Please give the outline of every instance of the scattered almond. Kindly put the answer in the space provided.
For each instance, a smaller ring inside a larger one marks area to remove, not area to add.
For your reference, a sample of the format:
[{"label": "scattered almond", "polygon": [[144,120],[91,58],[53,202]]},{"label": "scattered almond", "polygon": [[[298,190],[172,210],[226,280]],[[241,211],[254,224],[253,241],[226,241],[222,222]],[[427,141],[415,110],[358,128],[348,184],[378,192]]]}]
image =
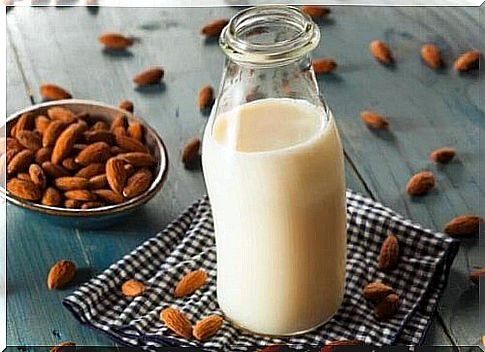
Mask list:
[{"label": "scattered almond", "polygon": [[222,327],[223,321],[222,317],[218,315],[211,315],[201,320],[194,326],[193,331],[193,335],[196,339],[200,341],[204,341],[215,335],[220,329]]},{"label": "scattered almond", "polygon": [[22,172],[17,174],[17,178],[21,180],[31,181],[30,175],[28,173]]},{"label": "scattered almond", "polygon": [[97,199],[96,195],[88,190],[84,189],[78,189],[74,190],[70,190],[65,192],[64,195],[66,198],[81,201],[83,202],[94,201]]},{"label": "scattered almond", "polygon": [[211,107],[214,101],[214,91],[212,87],[213,86],[207,85],[205,86],[204,86],[199,90],[198,97],[197,105],[199,109],[203,110]]},{"label": "scattered almond", "polygon": [[107,179],[106,174],[102,174],[91,177],[89,180],[91,190],[96,190],[106,188],[110,187],[109,186]]},{"label": "scattered almond", "polygon": [[125,201],[125,198],[120,194],[110,189],[93,189],[92,192],[100,199],[108,203],[113,204],[119,204]]},{"label": "scattered almond", "polygon": [[199,151],[201,143],[200,139],[196,138],[198,137],[194,137],[190,139],[189,139],[185,145],[182,150],[182,161],[186,168],[191,166],[198,160],[199,156]]},{"label": "scattered almond", "polygon": [[440,148],[433,151],[430,156],[431,160],[435,161],[435,162],[444,164],[448,163],[454,158],[456,154],[456,150],[454,148],[448,147],[442,147],[444,148]]},{"label": "scattered almond", "polygon": [[141,123],[137,122],[134,122],[130,124],[126,131],[128,136],[135,139],[139,141],[142,141],[143,139],[143,127]]},{"label": "scattered almond", "polygon": [[392,293],[387,296],[379,303],[375,306],[374,313],[377,318],[381,320],[387,319],[392,317],[397,311],[399,307],[399,297],[396,293]]},{"label": "scattered almond", "polygon": [[128,127],[128,120],[126,115],[121,113],[119,114],[117,114],[112,121],[111,124],[110,130],[113,131],[118,127],[123,127],[123,129],[129,128]]},{"label": "scattered almond", "polygon": [[206,283],[207,279],[207,273],[203,270],[197,270],[189,273],[184,276],[179,282],[176,287],[174,291],[174,296],[177,298],[183,297],[191,294],[201,287]]},{"label": "scattered almond", "polygon": [[92,131],[88,131],[84,133],[84,138],[85,136],[86,143],[90,144],[98,142],[104,142],[110,145],[116,144],[115,143],[115,136],[111,131],[105,130],[94,130]]},{"label": "scattered almond", "polygon": [[313,60],[312,65],[315,74],[325,74],[333,72],[337,67],[337,66],[336,62],[332,59],[328,58],[319,58]]},{"label": "scattered almond", "polygon": [[42,84],[40,87],[40,93],[43,99],[49,101],[67,99],[71,99],[72,95],[66,90],[58,85],[48,83],[46,84]]},{"label": "scattered almond", "polygon": [[35,154],[35,162],[40,165],[45,162],[48,161],[50,161],[51,158],[52,148],[47,147],[43,147],[38,150],[37,151]]},{"label": "scattered almond", "polygon": [[19,198],[24,199],[30,201],[36,201],[42,198],[42,193],[40,188],[35,185],[32,181],[19,179],[17,178],[13,178],[7,182],[7,190],[15,196]]},{"label": "scattered almond", "polygon": [[84,167],[78,171],[75,175],[75,176],[84,178],[88,178],[88,179],[93,177],[104,173],[105,171],[105,165],[102,163],[93,163]]},{"label": "scattered almond", "polygon": [[[59,344],[50,349],[49,352],[67,352],[68,349],[64,348],[65,347],[71,347],[76,346],[76,343],[69,341],[64,341],[66,342],[62,342]],[[69,350],[71,350],[70,348]]]},{"label": "scattered almond", "polygon": [[83,166],[86,166],[93,163],[103,163],[107,161],[111,156],[111,151],[110,147],[107,143],[103,142],[97,142],[89,145],[81,151],[75,159],[76,163],[77,163]]},{"label": "scattered almond", "polygon": [[7,166],[7,175],[13,175],[20,172],[27,170],[29,166],[34,160],[35,157],[33,151],[26,149],[15,154],[10,161]]},{"label": "scattered almond", "polygon": [[379,61],[382,63],[387,65],[393,63],[394,59],[393,58],[392,53],[387,44],[379,40],[373,40],[369,45],[369,49],[374,57]]},{"label": "scattered almond", "polygon": [[476,235],[479,233],[480,225],[483,221],[483,219],[475,215],[467,214],[468,215],[463,215],[456,217],[446,224],[445,229],[444,227],[444,232],[453,237],[463,237]]},{"label": "scattered almond", "polygon": [[397,266],[399,261],[399,243],[397,238],[394,234],[389,234],[385,241],[383,243],[380,251],[379,260],[379,268],[384,271],[390,271],[394,270]]},{"label": "scattered almond", "polygon": [[124,160],[125,162],[134,166],[135,167],[147,167],[152,166],[155,162],[154,158],[149,154],[147,153],[135,152],[131,152],[129,153],[125,153],[117,155],[117,158]]},{"label": "scattered almond", "polygon": [[124,282],[121,288],[123,295],[127,296],[128,297],[136,297],[142,295],[145,289],[145,287],[143,283],[139,281],[133,280],[129,280],[125,282]]},{"label": "scattered almond", "polygon": [[459,72],[465,72],[474,69],[474,68],[478,68],[479,64],[480,54],[478,51],[467,51],[458,57],[454,63],[454,69]]},{"label": "scattered almond", "polygon": [[65,123],[66,124],[70,124],[76,121],[77,120],[76,116],[71,110],[58,106],[54,107],[52,107],[47,110],[47,113],[50,119],[54,121],[61,121]]},{"label": "scattered almond", "polygon": [[325,6],[309,5],[305,5],[307,6],[302,6],[301,10],[308,15],[313,19],[316,20],[326,16],[331,13],[331,9],[329,7]]},{"label": "scattered almond", "polygon": [[133,81],[136,85],[141,86],[159,84],[162,79],[164,75],[164,71],[163,68],[159,67],[154,67],[143,70],[139,73],[133,77]]},{"label": "scattered almond", "polygon": [[424,62],[431,68],[436,69],[442,66],[441,54],[439,49],[436,45],[432,44],[424,44],[421,48],[421,56]]},{"label": "scattered almond", "polygon": [[75,264],[71,261],[67,260],[60,260],[54,264],[50,270],[48,276],[47,281],[47,285],[49,290],[62,288],[72,281],[76,273],[76,268]]},{"label": "scattered almond", "polygon": [[52,146],[54,145],[57,139],[65,128],[66,128],[67,124],[62,121],[58,120],[54,120],[56,121],[52,121],[44,132],[42,142],[43,147],[47,147]]},{"label": "scattered almond", "polygon": [[86,202],[81,205],[81,209],[88,209],[97,208],[101,207],[105,205],[103,202],[95,201],[89,201],[91,202]]},{"label": "scattered almond", "polygon": [[21,130],[16,133],[16,137],[18,141],[22,146],[35,152],[36,151],[42,147],[42,141],[41,136],[37,132],[26,130]]},{"label": "scattered almond", "polygon": [[218,37],[224,28],[229,22],[229,20],[225,18],[221,18],[221,19],[214,20],[205,24],[202,28],[200,33],[207,37]]},{"label": "scattered almond", "polygon": [[364,298],[373,302],[379,302],[381,301],[390,294],[395,292],[394,291],[390,286],[386,285],[381,282],[374,282],[367,284],[363,289],[363,294]]},{"label": "scattered almond", "polygon": [[116,142],[119,147],[126,152],[135,152],[148,153],[148,149],[140,141],[134,138],[128,136],[122,135],[116,135]]},{"label": "scattered almond", "polygon": [[98,39],[100,43],[104,45],[106,48],[116,50],[123,50],[128,48],[133,45],[133,39],[125,36],[119,33],[113,32],[108,32],[100,35]]},{"label": "scattered almond", "polygon": [[35,130],[42,134],[43,134],[49,125],[51,121],[50,119],[45,116],[41,115],[40,115],[35,118]]},{"label": "scattered almond", "polygon": [[178,335],[187,339],[190,339],[192,335],[192,325],[184,313],[174,308],[167,308],[162,310],[160,314],[160,318],[169,329]]},{"label": "scattered almond", "polygon": [[54,178],[62,177],[64,176],[68,176],[69,174],[68,170],[59,165],[54,164],[49,161],[42,163],[42,167],[47,176]]},{"label": "scattered almond", "polygon": [[422,171],[412,176],[408,182],[406,188],[407,194],[414,196],[420,196],[424,195],[430,191],[435,185],[435,177],[433,173],[429,171]]},{"label": "scattered almond", "polygon": [[35,119],[33,114],[29,112],[22,114],[15,125],[15,130],[11,131],[11,133],[12,137],[16,137],[16,135],[19,131],[26,130],[32,130],[35,126]]},{"label": "scattered almond", "polygon": [[122,100],[119,104],[118,108],[125,110],[129,112],[133,112],[134,110],[134,105],[131,101],[127,100]]},{"label": "scattered almond", "polygon": [[362,120],[367,126],[368,127],[372,129],[387,129],[389,125],[389,123],[387,119],[381,115],[375,112],[366,110],[367,111],[362,111],[360,115]]},{"label": "scattered almond", "polygon": [[106,174],[108,182],[112,190],[120,194],[122,194],[124,186],[125,186],[127,178],[127,173],[124,167],[125,163],[122,159],[112,158],[107,161],[106,166]]},{"label": "scattered almond", "polygon": [[74,158],[70,157],[68,158],[67,158],[62,161],[62,165],[66,170],[70,171],[74,171],[78,170],[80,166],[75,162]]},{"label": "scattered almond", "polygon": [[95,131],[102,131],[100,130],[108,131],[110,130],[110,126],[104,121],[98,121],[92,126],[92,130]]},{"label": "scattered almond", "polygon": [[64,203],[64,206],[69,209],[80,209],[83,203],[83,202],[78,200],[72,199],[66,199]]},{"label": "scattered almond", "polygon": [[59,136],[56,141],[53,149],[51,157],[51,161],[53,164],[57,164],[61,163],[64,158],[68,156],[78,137],[80,133],[80,127],[79,123],[75,123],[66,128]]}]

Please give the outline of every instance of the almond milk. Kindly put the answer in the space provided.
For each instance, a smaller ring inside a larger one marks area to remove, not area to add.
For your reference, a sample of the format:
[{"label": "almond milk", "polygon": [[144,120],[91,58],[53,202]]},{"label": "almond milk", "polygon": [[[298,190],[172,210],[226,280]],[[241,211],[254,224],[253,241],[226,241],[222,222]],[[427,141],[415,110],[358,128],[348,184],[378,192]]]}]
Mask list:
[{"label": "almond milk", "polygon": [[271,335],[289,335],[307,331],[327,321],[339,309],[344,293],[346,253],[346,214],[343,152],[333,116],[322,107],[317,107],[305,101],[286,98],[270,98],[244,104],[218,116],[211,116],[205,132],[202,155],[205,180],[213,212],[217,251],[217,287],[218,303],[228,319],[237,325],[256,333]]}]

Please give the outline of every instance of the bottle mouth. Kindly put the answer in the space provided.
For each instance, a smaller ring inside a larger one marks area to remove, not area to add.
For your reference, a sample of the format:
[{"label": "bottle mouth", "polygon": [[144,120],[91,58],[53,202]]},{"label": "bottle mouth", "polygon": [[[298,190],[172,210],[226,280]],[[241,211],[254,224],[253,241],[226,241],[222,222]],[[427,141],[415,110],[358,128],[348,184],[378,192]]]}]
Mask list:
[{"label": "bottle mouth", "polygon": [[275,66],[282,65],[300,58],[312,50],[318,45],[320,38],[320,31],[310,17],[295,7],[280,5],[265,5],[246,9],[235,15],[230,21],[221,34],[219,41],[220,46],[228,57],[239,64],[254,66]]}]

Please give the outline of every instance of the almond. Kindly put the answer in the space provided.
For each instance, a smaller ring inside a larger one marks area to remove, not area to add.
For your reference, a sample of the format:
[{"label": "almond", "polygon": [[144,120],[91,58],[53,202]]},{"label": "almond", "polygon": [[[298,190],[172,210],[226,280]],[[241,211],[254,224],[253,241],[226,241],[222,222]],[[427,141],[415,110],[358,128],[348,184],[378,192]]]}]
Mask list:
[{"label": "almond", "polygon": [[47,285],[49,290],[62,288],[72,281],[76,273],[76,268],[75,264],[71,261],[67,260],[60,260],[53,265],[49,272],[47,280]]},{"label": "almond", "polygon": [[128,152],[135,152],[148,153],[148,149],[138,140],[128,136],[120,135],[116,135],[116,139],[117,145],[125,151]]},{"label": "almond", "polygon": [[70,351],[73,349],[67,349],[63,347],[71,347],[76,346],[76,343],[75,343],[71,341],[64,341],[66,342],[62,342],[59,344],[50,349],[49,352],[67,352],[68,350]]},{"label": "almond", "polygon": [[72,95],[66,90],[58,85],[48,83],[46,84],[42,84],[40,87],[40,93],[43,99],[49,101],[67,99],[71,99]]},{"label": "almond", "polygon": [[200,341],[204,341],[213,336],[219,331],[223,324],[223,320],[221,316],[217,315],[211,315],[201,320],[194,326],[193,331],[193,335],[196,339]]},{"label": "almond", "polygon": [[87,147],[87,145],[86,144],[76,143],[72,148],[71,152],[72,152],[73,155],[80,153],[81,151]]},{"label": "almond", "polygon": [[351,346],[364,345],[364,342],[359,340],[341,340],[337,341],[331,341],[327,342],[320,352],[329,352],[338,351],[341,350],[335,347],[342,346]]},{"label": "almond", "polygon": [[84,133],[85,139],[88,145],[89,144],[90,144],[98,142],[104,142],[111,145],[115,143],[115,136],[111,131],[103,130],[96,130],[92,131],[88,131]]},{"label": "almond", "polygon": [[108,131],[110,130],[110,126],[104,121],[98,121],[92,126],[92,130],[97,131]]},{"label": "almond", "polygon": [[35,162],[40,165],[45,162],[48,161],[50,161],[51,158],[52,148],[47,147],[43,147],[38,150],[37,151],[35,154]]},{"label": "almond", "polygon": [[456,154],[456,150],[454,148],[448,147],[443,147],[433,151],[430,156],[431,160],[435,161],[435,162],[444,164],[448,163],[454,158]]},{"label": "almond", "polygon": [[76,200],[83,202],[95,201],[97,199],[96,195],[88,190],[84,189],[78,189],[74,190],[70,190],[65,192],[64,195],[66,198]]},{"label": "almond", "polygon": [[313,69],[316,74],[325,74],[333,72],[337,67],[337,66],[336,62],[332,59],[328,58],[320,58],[318,59],[314,59],[312,63],[312,65]]},{"label": "almond", "polygon": [[480,54],[478,51],[468,51],[459,56],[454,63],[454,69],[459,72],[465,72],[475,68],[478,68],[479,64]]},{"label": "almond", "polygon": [[390,271],[394,270],[397,266],[399,261],[399,243],[397,238],[394,234],[389,234],[385,241],[383,243],[380,251],[379,260],[379,268],[384,271]]},{"label": "almond", "polygon": [[479,233],[480,225],[483,221],[483,219],[477,216],[468,214],[467,215],[463,215],[453,218],[451,221],[447,223],[444,229],[444,232],[453,237],[463,237],[476,235]]},{"label": "almond", "polygon": [[381,320],[387,319],[392,317],[396,313],[399,308],[399,297],[396,293],[392,293],[387,296],[380,302],[375,306],[374,313],[377,318]]},{"label": "almond", "polygon": [[128,120],[125,114],[120,113],[116,115],[112,121],[111,124],[110,130],[112,131],[116,128],[119,127],[123,127],[124,129],[128,128]]},{"label": "almond", "polygon": [[3,138],[4,137],[0,138],[1,142],[0,147],[0,154],[2,154],[9,150],[14,150],[17,152],[25,148],[21,145],[17,139],[9,137]]},{"label": "almond", "polygon": [[429,171],[423,171],[418,173],[411,177],[406,186],[406,190],[409,195],[416,196],[420,196],[424,195],[430,191],[435,185],[435,177],[433,173]]},{"label": "almond", "polygon": [[193,271],[185,275],[179,282],[176,287],[174,291],[174,296],[177,298],[183,297],[191,294],[201,287],[206,283],[207,279],[207,273],[203,270],[196,270],[198,271]]},{"label": "almond", "polygon": [[117,136],[127,136],[127,132],[125,128],[121,126],[119,126],[112,129],[112,132],[116,139]]},{"label": "almond", "polygon": [[54,164],[59,164],[64,158],[68,156],[81,132],[82,126],[78,123],[74,123],[76,124],[72,124],[63,131],[57,139],[54,146],[51,157],[51,162]]},{"label": "almond", "polygon": [[81,205],[81,209],[88,209],[97,208],[101,207],[105,205],[103,202],[95,201],[89,201],[91,202],[86,202]]},{"label": "almond", "polygon": [[185,166],[188,167],[192,166],[198,159],[199,157],[199,151],[201,143],[199,139],[196,137],[192,137],[194,138],[189,139],[185,145],[182,150],[182,161]]},{"label": "almond", "polygon": [[149,169],[144,168],[137,171],[131,176],[127,179],[126,185],[123,189],[123,196],[127,198],[132,198],[137,196],[141,194],[146,191],[149,187],[151,183],[152,179],[152,174]]},{"label": "almond", "polygon": [[11,175],[27,170],[27,169],[34,159],[34,154],[31,150],[25,149],[15,154],[10,161],[7,166],[7,175]]},{"label": "almond", "polygon": [[124,167],[125,163],[122,159],[110,158],[106,164],[106,174],[108,182],[112,190],[120,194],[122,194],[123,189],[126,183],[127,177],[127,172]]},{"label": "almond", "polygon": [[35,201],[39,200],[42,196],[42,191],[31,181],[14,178],[7,182],[7,190],[15,196],[23,199],[31,201]]},{"label": "almond", "polygon": [[199,109],[204,110],[202,109],[207,109],[211,107],[214,101],[214,92],[213,88],[209,85],[206,85],[199,90],[197,104]]},{"label": "almond", "polygon": [[306,5],[307,6],[302,6],[301,10],[308,15],[313,19],[316,20],[326,16],[331,13],[331,9],[330,8],[326,6]]},{"label": "almond", "polygon": [[385,297],[392,293],[394,293],[394,291],[390,286],[386,285],[381,282],[374,282],[367,284],[363,289],[363,294],[364,298],[373,302],[378,302],[382,301]]},{"label": "almond", "polygon": [[47,178],[42,168],[37,164],[31,164],[29,168],[29,175],[32,182],[38,187],[42,189],[46,187],[47,182]]},{"label": "almond", "polygon": [[164,323],[167,327],[169,329],[178,335],[183,337],[187,339],[190,339],[192,335],[192,326],[185,314],[178,310],[174,308],[167,308],[162,310],[160,314],[160,318]]},{"label": "almond", "polygon": [[367,111],[362,111],[360,115],[362,120],[367,126],[368,128],[375,129],[387,129],[389,125],[389,123],[387,119],[381,115],[375,112],[366,110]]},{"label": "almond", "polygon": [[109,33],[104,33],[100,35],[98,39],[100,43],[104,45],[106,48],[116,50],[123,50],[128,48],[133,45],[133,39],[125,36],[119,33],[113,32],[107,32]]},{"label": "almond", "polygon": [[60,192],[56,189],[53,187],[48,187],[44,192],[43,196],[42,197],[41,202],[43,205],[52,206],[57,206],[61,205],[62,201],[62,196]]},{"label": "almond", "polygon": [[127,111],[132,112],[134,111],[134,106],[132,102],[128,100],[122,100],[119,104],[118,106],[119,108]]},{"label": "almond", "polygon": [[43,134],[49,125],[51,121],[50,119],[43,115],[40,115],[35,118],[35,128],[39,133]]},{"label": "almond", "polygon": [[54,164],[49,161],[42,163],[42,167],[46,175],[55,178],[66,176],[69,176],[69,173],[66,169],[59,165]]},{"label": "almond", "polygon": [[229,22],[229,20],[225,18],[221,18],[221,19],[214,20],[205,24],[202,28],[200,33],[207,37],[218,37],[224,28]]},{"label": "almond", "polygon": [[130,124],[126,132],[127,132],[127,135],[137,140],[142,141],[143,139],[144,129],[142,124],[138,122],[134,122]]},{"label": "almond", "polygon": [[145,290],[145,287],[143,283],[139,281],[133,280],[129,280],[125,282],[124,282],[121,288],[123,295],[127,296],[128,297],[136,297],[142,295]]},{"label": "almond", "polygon": [[70,124],[76,121],[76,116],[71,110],[58,106],[47,109],[47,113],[48,115],[51,120],[55,120],[64,122],[66,124]]},{"label": "almond", "polygon": [[75,190],[79,190],[88,189],[90,186],[89,180],[85,178],[81,177],[69,176],[65,176],[67,177],[60,177],[55,179],[54,182],[55,186],[59,189],[64,191]]},{"label": "almond", "polygon": [[80,209],[83,203],[83,202],[78,200],[72,199],[66,199],[64,203],[64,206],[69,209]]},{"label": "almond", "polygon": [[382,63],[387,65],[393,63],[394,60],[391,51],[386,43],[383,42],[379,40],[373,40],[369,45],[369,49],[374,57],[379,61]]},{"label": "almond", "polygon": [[62,121],[58,120],[54,121],[52,121],[44,132],[42,140],[42,143],[43,147],[47,147],[52,146],[54,145],[57,139],[65,128],[66,128],[67,124]]},{"label": "almond", "polygon": [[147,167],[152,166],[155,162],[154,158],[149,154],[147,153],[135,152],[131,152],[129,153],[125,153],[117,155],[117,158],[121,159],[135,167]]},{"label": "almond", "polygon": [[21,115],[18,119],[16,124],[15,125],[15,135],[12,135],[15,137],[17,132],[24,130],[33,130],[35,126],[35,116],[34,114],[30,112],[26,112]]},{"label": "almond", "polygon": [[106,174],[102,174],[91,177],[89,180],[90,184],[90,189],[94,190],[101,189],[109,187],[109,185],[107,179]]},{"label": "almond", "polygon": [[485,276],[485,269],[481,268],[482,269],[477,269],[471,272],[470,275],[470,279],[474,284],[479,285],[480,278],[483,276]]},{"label": "almond", "polygon": [[111,151],[110,147],[107,143],[103,142],[97,142],[87,146],[86,148],[81,151],[75,159],[76,163],[81,165],[86,166],[93,163],[103,163],[107,161],[111,156]]},{"label": "almond", "polygon": [[164,75],[164,71],[163,68],[159,67],[153,67],[144,70],[134,76],[133,81],[136,85],[141,86],[159,84],[162,79]]},{"label": "almond", "polygon": [[74,158],[70,157],[65,159],[62,161],[62,166],[66,169],[70,171],[75,171],[79,169],[80,165],[75,162]]},{"label": "almond", "polygon": [[125,201],[125,198],[121,195],[110,189],[95,189],[91,191],[100,199],[108,203],[113,204],[119,204]]},{"label": "almond", "polygon": [[26,130],[21,130],[16,133],[16,137],[18,141],[22,146],[35,152],[37,150],[41,148],[42,146],[42,141],[41,136],[37,132]]},{"label": "almond", "polygon": [[79,170],[75,175],[75,176],[79,177],[88,178],[88,179],[93,177],[104,173],[105,171],[105,165],[102,163],[92,163]]},{"label": "almond", "polygon": [[17,174],[17,178],[21,180],[32,181],[30,177],[29,173],[22,172]]},{"label": "almond", "polygon": [[424,62],[431,68],[436,69],[442,66],[441,54],[439,49],[436,45],[432,44],[424,44],[421,49],[421,56]]}]

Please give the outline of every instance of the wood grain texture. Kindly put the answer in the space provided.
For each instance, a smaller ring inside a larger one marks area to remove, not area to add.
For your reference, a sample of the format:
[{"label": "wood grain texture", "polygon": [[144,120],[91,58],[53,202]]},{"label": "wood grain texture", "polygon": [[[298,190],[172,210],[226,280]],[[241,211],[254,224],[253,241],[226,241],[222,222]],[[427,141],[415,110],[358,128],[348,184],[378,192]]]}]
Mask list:
[{"label": "wood grain texture", "polygon": [[[7,101],[8,111],[14,111],[30,103],[24,86],[32,87],[35,102],[41,101],[37,87],[43,82],[56,83],[71,91],[76,98],[93,99],[116,105],[124,98],[135,103],[135,113],[150,121],[168,145],[170,165],[168,181],[160,194],[122,226],[102,231],[82,231],[59,228],[31,218],[11,206],[8,210],[9,329],[7,343],[12,344],[49,344],[68,339],[83,344],[111,345],[111,341],[79,325],[60,305],[61,299],[70,291],[50,292],[45,291],[45,276],[50,265],[62,256],[70,256],[85,271],[76,284],[101,271],[173,220],[187,206],[205,192],[201,171],[186,171],[179,161],[179,149],[189,137],[201,134],[206,122],[196,106],[197,91],[203,84],[218,86],[224,58],[215,42],[206,42],[198,33],[202,24],[211,19],[235,14],[236,8],[163,9],[101,8],[95,16],[84,8],[17,8],[9,13],[7,25],[18,56],[18,66],[9,66],[8,75],[12,97]],[[347,167],[347,186],[366,195],[369,190],[376,198],[404,215],[433,229],[440,229],[449,218],[464,212],[478,212],[478,198],[484,196],[478,182],[478,124],[484,117],[478,101],[479,80],[475,74],[459,76],[450,71],[451,59],[461,51],[478,44],[478,9],[385,8],[334,7],[332,19],[322,23],[322,41],[314,56],[332,56],[339,65],[335,73],[321,78],[320,84],[336,116],[348,158]],[[473,241],[465,243],[453,268],[449,287],[439,309],[440,317],[433,325],[426,344],[476,343],[480,333],[477,321],[478,292],[468,284],[466,273],[469,267],[478,263],[478,246]],[[409,199],[403,191],[410,174],[430,167],[438,176],[438,189],[430,195],[420,200]],[[120,32],[140,38],[127,52],[115,54],[104,51],[97,42],[98,35],[107,30]],[[166,73],[163,86],[135,90],[131,81],[132,75],[153,64],[164,66]],[[419,49],[422,42],[433,40],[441,47],[448,67],[435,73],[420,62]],[[382,39],[389,42],[397,61],[395,68],[389,69],[377,64],[368,51],[367,46],[372,39]],[[364,127],[358,113],[369,107],[389,116],[391,133],[375,134]],[[444,145],[456,146],[460,154],[456,161],[447,166],[438,168],[427,159],[429,151]]]}]

